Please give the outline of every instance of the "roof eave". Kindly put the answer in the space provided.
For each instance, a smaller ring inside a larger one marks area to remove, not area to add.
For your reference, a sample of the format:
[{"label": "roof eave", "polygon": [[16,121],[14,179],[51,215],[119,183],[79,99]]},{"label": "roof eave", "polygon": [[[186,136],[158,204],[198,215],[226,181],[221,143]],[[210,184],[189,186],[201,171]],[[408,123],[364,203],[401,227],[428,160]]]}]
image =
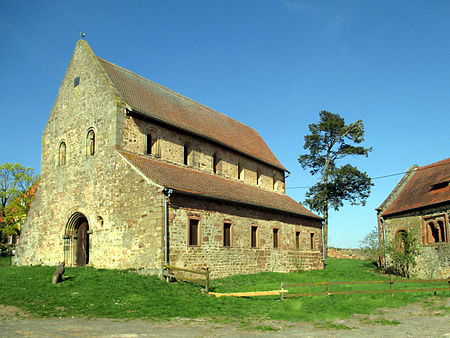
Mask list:
[{"label": "roof eave", "polygon": [[450,200],[440,202],[426,205],[425,205],[407,209],[397,211],[386,213],[381,214],[382,217],[386,217],[399,215],[400,214],[412,212],[421,210],[429,208],[433,208],[441,206],[441,205],[450,204]]},{"label": "roof eave", "polygon": [[182,190],[171,187],[164,187],[163,193],[167,194],[167,191],[170,189],[175,193],[182,195],[191,196],[198,198],[208,199],[208,200],[224,202],[233,204],[238,205],[243,205],[254,208],[275,211],[279,213],[291,215],[299,216],[320,221],[324,220],[322,217],[318,216],[307,215],[299,213],[291,212],[284,210],[273,208],[266,206],[258,205],[250,203],[230,200],[228,199],[210,196],[203,194],[196,193]]}]

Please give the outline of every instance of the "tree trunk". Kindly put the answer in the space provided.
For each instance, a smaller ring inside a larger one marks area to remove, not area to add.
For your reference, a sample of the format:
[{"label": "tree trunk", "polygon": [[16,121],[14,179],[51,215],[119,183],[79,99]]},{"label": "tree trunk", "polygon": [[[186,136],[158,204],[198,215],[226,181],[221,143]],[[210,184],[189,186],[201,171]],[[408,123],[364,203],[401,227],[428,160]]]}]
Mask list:
[{"label": "tree trunk", "polygon": [[[328,257],[327,256],[328,252],[327,251],[328,247],[327,242],[328,244],[328,193],[327,189],[328,177],[328,172],[330,160],[330,151],[328,151],[327,159],[326,160],[324,170],[323,181],[325,190],[325,194],[324,199],[325,197],[323,213],[324,221],[322,231],[324,232],[322,233],[323,239],[323,256],[324,260]],[[325,265],[325,261],[324,261],[324,265]]]},{"label": "tree trunk", "polygon": [[323,234],[322,233],[323,239],[323,246],[322,251],[323,249],[323,255],[324,259],[326,259],[328,255],[326,254],[328,254],[327,249],[328,251],[328,204],[326,200],[325,202],[325,206],[323,214],[324,219],[323,226],[323,230],[322,228]]}]

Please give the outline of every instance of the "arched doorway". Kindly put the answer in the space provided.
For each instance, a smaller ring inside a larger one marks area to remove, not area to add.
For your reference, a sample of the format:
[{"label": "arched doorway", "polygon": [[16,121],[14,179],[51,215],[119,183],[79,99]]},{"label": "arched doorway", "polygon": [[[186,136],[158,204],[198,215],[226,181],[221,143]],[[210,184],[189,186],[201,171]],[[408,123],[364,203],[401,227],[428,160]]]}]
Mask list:
[{"label": "arched doorway", "polygon": [[84,267],[89,263],[89,226],[87,218],[82,213],[76,212],[69,219],[66,226],[64,238],[64,256],[66,265]]}]

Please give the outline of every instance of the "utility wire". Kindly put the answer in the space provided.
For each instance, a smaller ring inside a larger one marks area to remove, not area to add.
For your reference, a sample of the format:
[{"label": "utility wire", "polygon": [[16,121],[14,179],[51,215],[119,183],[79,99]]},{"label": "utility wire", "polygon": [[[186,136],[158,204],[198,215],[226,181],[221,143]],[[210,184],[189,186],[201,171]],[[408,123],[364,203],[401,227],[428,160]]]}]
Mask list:
[{"label": "utility wire", "polygon": [[[379,176],[371,178],[373,180],[381,179],[396,176],[405,174],[409,171],[404,171],[402,172],[401,172]],[[450,165],[450,162],[445,162],[447,163],[441,163],[433,165],[426,166],[417,168],[416,171],[420,171],[437,167],[445,165]],[[286,189],[308,189],[312,187],[313,186],[301,186],[297,187],[286,187]]]}]

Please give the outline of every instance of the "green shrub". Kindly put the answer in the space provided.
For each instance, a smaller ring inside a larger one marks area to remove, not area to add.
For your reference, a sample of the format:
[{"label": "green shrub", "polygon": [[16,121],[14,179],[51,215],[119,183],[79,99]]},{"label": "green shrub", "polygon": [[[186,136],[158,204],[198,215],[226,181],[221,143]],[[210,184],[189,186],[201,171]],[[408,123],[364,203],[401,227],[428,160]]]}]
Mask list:
[{"label": "green shrub", "polygon": [[386,243],[386,251],[388,255],[388,260],[390,260],[389,272],[397,274],[401,276],[410,278],[411,268],[416,265],[416,257],[419,252],[419,239],[415,231],[399,231],[396,235],[393,240]]},{"label": "green shrub", "polygon": [[13,252],[14,246],[10,244],[4,244],[0,243],[0,255],[1,257],[5,257],[12,256]]}]

